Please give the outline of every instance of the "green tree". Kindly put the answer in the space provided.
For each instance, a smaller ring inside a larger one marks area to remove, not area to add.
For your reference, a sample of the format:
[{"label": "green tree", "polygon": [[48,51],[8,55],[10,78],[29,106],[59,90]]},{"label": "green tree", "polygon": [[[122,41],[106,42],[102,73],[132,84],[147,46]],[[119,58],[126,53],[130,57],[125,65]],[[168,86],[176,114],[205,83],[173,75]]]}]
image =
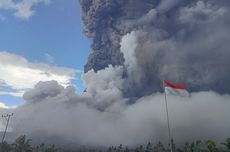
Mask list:
[{"label": "green tree", "polygon": [[56,152],[57,150],[55,147],[55,145],[52,145],[52,146],[45,150],[45,152]]},{"label": "green tree", "polygon": [[117,149],[117,152],[122,152],[123,151],[123,147],[122,144],[120,144]]},{"label": "green tree", "polygon": [[24,135],[19,137],[18,137],[13,145],[14,152],[32,152],[33,149],[32,148],[30,144],[31,140],[32,139],[26,139],[26,136]]},{"label": "green tree", "polygon": [[0,151],[3,152],[7,152],[11,151],[12,148],[11,145],[10,145],[6,142],[2,142],[4,143],[0,145]]},{"label": "green tree", "polygon": [[153,148],[152,150],[152,145],[149,141],[147,145],[146,144],[145,152],[152,152]]},{"label": "green tree", "polygon": [[142,152],[144,152],[144,148],[143,145],[140,145],[139,147],[139,151]]},{"label": "green tree", "polygon": [[172,147],[169,147],[173,149],[171,150],[174,152],[176,151],[176,146],[172,137],[171,141],[171,145],[170,146]]},{"label": "green tree", "polygon": [[217,151],[216,144],[213,140],[207,140],[205,143],[209,151],[210,152],[216,152]]},{"label": "green tree", "polygon": [[124,150],[124,152],[130,152],[129,148],[126,146]]},{"label": "green tree", "polygon": [[160,142],[159,141],[155,147],[154,145],[154,150],[152,151],[157,152],[165,152],[167,150],[163,147],[165,146]]},{"label": "green tree", "polygon": [[107,152],[113,152],[112,146],[111,148],[110,146],[107,150]]},{"label": "green tree", "polygon": [[187,142],[186,142],[183,149],[184,152],[190,152],[190,144]]},{"label": "green tree", "polygon": [[224,145],[227,151],[230,152],[230,138],[228,138],[225,140],[226,141],[220,144]]}]

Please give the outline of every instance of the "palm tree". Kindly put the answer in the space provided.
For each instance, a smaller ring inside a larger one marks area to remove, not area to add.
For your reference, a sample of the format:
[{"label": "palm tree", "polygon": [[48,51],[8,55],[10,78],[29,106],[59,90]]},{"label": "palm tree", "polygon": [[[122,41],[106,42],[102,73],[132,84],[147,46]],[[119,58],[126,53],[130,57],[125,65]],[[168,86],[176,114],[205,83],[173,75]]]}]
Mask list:
[{"label": "palm tree", "polygon": [[128,147],[126,145],[124,152],[129,152],[130,151]]},{"label": "palm tree", "polygon": [[118,147],[116,152],[122,152],[123,150],[123,145],[121,143]]},{"label": "palm tree", "polygon": [[57,151],[55,147],[55,145],[52,145],[51,147],[45,150],[45,152],[56,152]]},{"label": "palm tree", "polygon": [[32,152],[33,149],[32,148],[30,144],[31,140],[32,139],[26,139],[26,136],[24,135],[19,137],[18,137],[13,145],[14,149],[15,152]]},{"label": "palm tree", "polygon": [[224,145],[228,152],[230,152],[230,138],[227,138],[224,143],[220,143],[223,145]]},{"label": "palm tree", "polygon": [[210,152],[216,152],[217,151],[216,144],[213,140],[208,140],[204,143],[206,144],[209,151]]},{"label": "palm tree", "polygon": [[156,146],[154,146],[153,152],[165,152],[166,150],[164,146],[161,142],[158,142]]},{"label": "palm tree", "polygon": [[146,144],[145,152],[152,152],[152,145],[149,141],[147,145]]}]

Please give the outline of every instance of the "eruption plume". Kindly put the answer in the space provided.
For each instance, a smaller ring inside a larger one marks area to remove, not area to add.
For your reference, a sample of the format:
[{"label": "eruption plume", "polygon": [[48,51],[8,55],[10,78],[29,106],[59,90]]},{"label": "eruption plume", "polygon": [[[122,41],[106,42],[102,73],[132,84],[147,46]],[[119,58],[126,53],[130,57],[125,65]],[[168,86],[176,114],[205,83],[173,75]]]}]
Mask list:
[{"label": "eruption plume", "polygon": [[229,136],[230,120],[228,119],[230,103],[230,89],[229,85],[230,79],[230,49],[230,18],[229,14],[230,4],[229,0],[193,0],[189,1],[179,0],[79,0],[82,10],[82,17],[84,24],[84,32],[92,41],[92,51],[85,66],[85,72],[82,76],[86,89],[85,93],[77,94],[73,86],[63,87],[54,81],[38,83],[35,87],[24,94],[25,104],[13,109],[0,109],[2,113],[12,111],[16,114],[10,127],[15,134],[26,134],[36,141],[44,141],[58,143],[97,146],[105,146],[118,144],[131,145],[141,144],[151,141],[156,142],[160,140],[167,141],[167,128],[162,85],[162,79],[184,82],[192,93],[190,98],[182,98],[170,95],[169,102],[169,110],[173,136],[177,144],[191,140],[211,138],[217,140],[223,140]]}]

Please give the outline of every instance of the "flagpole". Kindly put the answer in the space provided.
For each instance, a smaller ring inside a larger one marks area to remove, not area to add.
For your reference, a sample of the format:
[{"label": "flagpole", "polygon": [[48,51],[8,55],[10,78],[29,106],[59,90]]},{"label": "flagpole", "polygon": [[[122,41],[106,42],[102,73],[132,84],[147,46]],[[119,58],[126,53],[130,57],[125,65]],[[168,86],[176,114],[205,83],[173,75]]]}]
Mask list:
[{"label": "flagpole", "polygon": [[165,99],[165,103],[166,109],[167,121],[168,131],[168,135],[170,147],[171,152],[173,152],[172,144],[171,137],[171,133],[169,119],[168,105],[167,102],[167,95],[166,94],[164,85],[163,84]]}]

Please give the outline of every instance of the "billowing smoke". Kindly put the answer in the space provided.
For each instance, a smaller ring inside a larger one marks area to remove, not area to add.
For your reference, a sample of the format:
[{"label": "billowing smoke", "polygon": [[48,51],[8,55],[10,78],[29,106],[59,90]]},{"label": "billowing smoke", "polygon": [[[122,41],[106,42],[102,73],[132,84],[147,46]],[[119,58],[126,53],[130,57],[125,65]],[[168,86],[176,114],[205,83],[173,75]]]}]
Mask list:
[{"label": "billowing smoke", "polygon": [[142,96],[156,91],[160,91],[161,79],[167,79],[177,81],[182,81],[189,85],[192,91],[204,91],[213,90],[222,93],[230,93],[230,88],[228,87],[230,71],[229,66],[229,59],[230,55],[229,46],[230,39],[229,34],[230,30],[229,25],[230,21],[229,12],[230,2],[227,0],[194,0],[190,1],[182,0],[124,0],[80,0],[83,12],[82,16],[85,26],[84,33],[93,40],[92,49],[93,51],[89,57],[88,62],[85,67],[85,72],[91,69],[98,70],[103,69],[110,64],[115,65],[120,65],[124,64],[124,56],[119,49],[121,46],[120,41],[127,33],[135,32],[137,46],[133,55],[135,56],[139,68],[141,84],[134,82],[135,87],[131,86],[125,93],[129,96]]},{"label": "billowing smoke", "polygon": [[85,72],[82,76],[86,89],[84,93],[78,94],[72,86],[64,88],[55,81],[43,82],[38,83],[35,87],[24,94],[25,104],[13,109],[2,109],[1,113],[14,111],[15,115],[10,126],[12,131],[17,135],[26,134],[35,141],[44,142],[98,146],[104,146],[120,144],[129,145],[143,144],[149,141],[155,142],[162,141],[167,141],[167,125],[162,84],[163,79],[184,82],[191,93],[191,97],[185,98],[174,96],[168,96],[169,110],[172,132],[176,143],[182,143],[186,141],[211,138],[217,140],[223,140],[229,136],[230,120],[228,119],[230,103],[230,94],[229,79],[230,74],[229,59],[230,55],[229,16],[230,1],[224,0],[194,1],[176,0],[126,0],[80,0],[83,12],[82,16],[85,26],[84,33],[94,40],[92,46],[93,51],[85,67]]},{"label": "billowing smoke", "polygon": [[[149,141],[154,142],[162,141],[167,143],[167,126],[164,99],[164,95],[160,93],[142,97],[137,100],[135,104],[128,105],[121,100],[119,95],[116,91],[108,89],[105,94],[109,94],[115,102],[102,111],[94,105],[101,106],[98,100],[102,102],[105,100],[103,88],[99,88],[98,95],[87,94],[79,95],[75,93],[72,87],[64,88],[54,82],[41,82],[32,90],[26,93],[25,97],[28,101],[23,105],[15,109],[7,110],[4,112],[14,112],[15,114],[11,122],[11,130],[18,136],[24,133],[35,142],[41,143],[58,144],[64,146],[75,145],[105,146],[122,144],[132,146],[139,144],[145,144]],[[191,98],[183,98],[175,96],[168,96],[168,101],[171,126],[174,139],[178,145],[186,141],[212,139],[220,141],[226,139],[229,135],[230,120],[228,119],[230,103],[230,95],[225,95],[221,96],[211,91],[207,92],[192,93]],[[111,98],[107,96],[107,101]],[[31,93],[30,97],[26,96]],[[113,98],[117,95],[119,97]]]}]

